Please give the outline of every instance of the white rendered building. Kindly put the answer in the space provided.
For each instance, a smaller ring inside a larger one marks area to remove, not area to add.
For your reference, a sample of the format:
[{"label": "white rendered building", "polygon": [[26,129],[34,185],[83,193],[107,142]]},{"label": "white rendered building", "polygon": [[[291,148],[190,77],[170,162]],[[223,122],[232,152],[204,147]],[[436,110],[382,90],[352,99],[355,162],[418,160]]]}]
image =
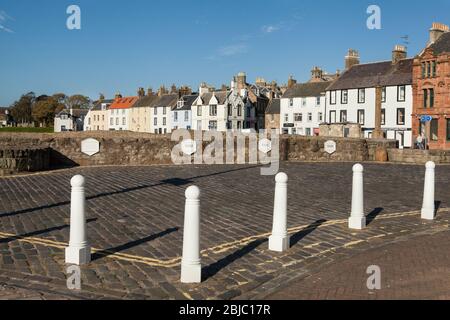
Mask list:
[{"label": "white rendered building", "polygon": [[308,82],[310,83],[295,84],[287,90],[280,100],[280,133],[285,134],[290,134],[308,136],[319,135],[319,125],[325,121],[326,94],[325,96],[326,89],[332,82]]},{"label": "white rendered building", "polygon": [[360,123],[365,137],[370,139],[375,128],[376,92],[377,87],[382,87],[381,101],[382,105],[381,120],[381,127],[385,138],[397,140],[400,148],[411,147],[412,143],[412,110],[413,106],[412,77],[413,59],[406,59],[406,49],[401,46],[396,46],[391,61],[354,65],[347,71],[327,89],[327,99],[326,122],[331,123]]}]

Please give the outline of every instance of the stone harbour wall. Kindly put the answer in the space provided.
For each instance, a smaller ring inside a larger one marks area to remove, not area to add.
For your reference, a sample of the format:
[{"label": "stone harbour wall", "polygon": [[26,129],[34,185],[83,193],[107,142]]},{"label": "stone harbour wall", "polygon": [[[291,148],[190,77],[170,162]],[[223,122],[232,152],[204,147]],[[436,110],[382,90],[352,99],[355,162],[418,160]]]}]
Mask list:
[{"label": "stone harbour wall", "polygon": [[[122,132],[65,132],[63,133],[42,134],[30,133],[0,133],[0,149],[7,150],[13,146],[20,148],[21,152],[17,153],[7,159],[23,159],[18,162],[19,171],[29,171],[44,170],[49,167],[54,168],[77,166],[116,165],[161,165],[172,164],[171,151],[178,142],[171,141],[171,135],[158,135],[142,133]],[[286,161],[350,161],[354,162],[367,161],[374,161],[379,150],[383,150],[387,155],[387,149],[395,147],[396,142],[387,140],[378,141],[362,139],[316,137],[286,136],[280,136],[280,159]],[[81,151],[81,141],[91,138],[98,140],[100,144],[100,152],[92,156],[85,155]],[[336,141],[336,152],[330,155],[324,149],[324,143],[329,140]],[[11,160],[4,160],[0,168],[5,168],[13,166]],[[44,150],[42,154],[36,151],[32,152],[33,148]],[[245,152],[248,160],[248,140]],[[204,149],[211,142],[203,142]],[[49,159],[47,165],[46,158],[47,153]]]},{"label": "stone harbour wall", "polygon": [[418,150],[406,149],[402,150],[396,149],[388,149],[389,160],[394,163],[417,164],[424,164],[429,161],[433,161],[437,164],[450,164],[450,151],[440,150]]},{"label": "stone harbour wall", "polygon": [[32,172],[48,170],[50,167],[50,160],[51,150],[48,148],[31,147],[23,148],[19,148],[16,146],[5,146],[0,148],[0,175],[5,175],[14,174],[22,172]]},{"label": "stone harbour wall", "polygon": [[[51,159],[50,163],[52,167],[78,166],[111,165],[142,165],[165,164],[171,164],[171,150],[176,143],[170,141],[170,135],[155,135],[124,132],[68,132],[66,133],[38,134],[31,133],[17,134],[6,134],[0,133],[0,147],[4,144],[14,144],[20,146],[38,145],[42,147],[51,149]],[[100,152],[92,156],[85,155],[81,151],[81,142],[89,137],[100,141]]]},{"label": "stone harbour wall", "polygon": [[[387,149],[396,147],[396,141],[390,140],[373,140],[353,138],[339,138],[317,137],[287,136],[283,136],[281,146],[281,159],[287,161],[309,161],[342,162],[384,161],[389,160],[386,158],[381,158],[376,155],[383,153],[387,154]],[[332,154],[325,152],[325,143],[330,140],[336,142],[336,152]]]}]

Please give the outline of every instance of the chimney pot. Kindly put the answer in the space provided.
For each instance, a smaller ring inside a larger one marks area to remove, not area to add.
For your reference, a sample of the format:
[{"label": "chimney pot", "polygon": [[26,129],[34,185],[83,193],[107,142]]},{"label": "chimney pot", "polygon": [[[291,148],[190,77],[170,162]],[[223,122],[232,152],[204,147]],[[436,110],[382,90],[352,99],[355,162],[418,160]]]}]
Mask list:
[{"label": "chimney pot", "polygon": [[444,33],[449,32],[450,29],[449,26],[442,23],[433,22],[432,27],[430,30],[430,45],[436,42]]},{"label": "chimney pot", "polygon": [[353,49],[349,49],[347,56],[345,58],[345,70],[347,70],[351,68],[352,66],[360,64],[360,59],[359,52]]},{"label": "chimney pot", "polygon": [[404,46],[400,45],[396,45],[393,50],[392,53],[392,62],[393,64],[397,64],[399,61],[407,58],[407,48]]}]

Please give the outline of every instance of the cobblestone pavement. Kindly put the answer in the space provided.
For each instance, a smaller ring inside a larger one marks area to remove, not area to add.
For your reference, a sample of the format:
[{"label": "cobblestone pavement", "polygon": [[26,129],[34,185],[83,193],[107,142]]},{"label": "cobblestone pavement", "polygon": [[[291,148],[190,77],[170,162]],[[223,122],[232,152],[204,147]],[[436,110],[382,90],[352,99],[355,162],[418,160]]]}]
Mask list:
[{"label": "cobblestone pavement", "polygon": [[[289,285],[276,293],[266,296],[267,299],[300,300],[330,299],[334,300],[349,299],[363,299],[367,300],[376,299],[435,299],[450,300],[450,251],[448,247],[450,243],[450,231],[432,235],[423,235],[412,238],[408,237],[401,241],[389,244],[379,248],[371,249],[317,271],[306,278]],[[380,266],[381,276],[381,290],[368,290],[366,283],[370,275],[366,273],[369,266]]]},{"label": "cobblestone pavement", "polygon": [[[5,286],[5,298],[74,299],[245,299],[263,298],[328,266],[332,268],[350,257],[387,244],[408,241],[422,234],[435,236],[448,231],[450,212],[450,167],[442,166],[437,168],[437,199],[440,207],[437,220],[430,222],[421,220],[419,211],[422,199],[424,167],[365,164],[365,204],[370,224],[365,231],[352,231],[347,228],[351,191],[351,164],[316,164],[284,163],[281,169],[289,175],[289,197],[288,214],[292,248],[283,255],[267,251],[267,238],[271,229],[274,185],[274,177],[261,176],[259,166],[117,167],[78,168],[41,174],[0,179],[0,285]],[[88,233],[94,252],[92,263],[82,268],[82,290],[78,292],[67,290],[64,257],[64,249],[69,241],[70,179],[74,174],[83,174],[86,178]],[[204,283],[195,285],[184,285],[179,283],[182,241],[182,232],[185,189],[194,183],[202,189],[202,256]]]}]

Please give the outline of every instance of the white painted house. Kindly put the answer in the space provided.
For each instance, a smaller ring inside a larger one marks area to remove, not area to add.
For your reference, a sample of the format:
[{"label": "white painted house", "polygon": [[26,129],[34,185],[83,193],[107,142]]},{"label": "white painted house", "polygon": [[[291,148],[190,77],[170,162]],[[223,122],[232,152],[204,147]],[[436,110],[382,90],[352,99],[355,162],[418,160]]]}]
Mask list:
[{"label": "white painted house", "polygon": [[139,99],[138,97],[117,97],[111,105],[108,110],[109,130],[114,131],[130,131],[131,109]]},{"label": "white painted house", "polygon": [[191,130],[192,128],[192,104],[196,101],[199,96],[197,95],[187,95],[180,98],[177,102],[176,107],[172,109],[172,130],[180,129],[184,129]]},{"label": "white painted house", "polygon": [[280,100],[280,133],[307,136],[319,135],[319,125],[325,121],[326,91],[331,82],[312,82],[300,84],[295,84],[287,90]]},{"label": "white painted house", "polygon": [[370,139],[375,128],[376,88],[381,86],[382,90],[381,100],[382,104],[381,125],[385,138],[398,140],[400,148],[412,146],[412,109],[413,105],[412,80],[413,59],[406,59],[406,48],[397,45],[393,52],[393,58],[389,61],[354,65],[342,74],[327,90],[326,123],[360,123],[365,137]]},{"label": "white painted house", "polygon": [[[231,89],[227,90],[215,91],[209,88],[204,84],[200,85],[199,96],[192,106],[192,129],[207,131],[212,130],[224,132],[228,130],[237,131],[264,128],[264,110],[266,109],[269,99],[260,93],[256,94],[253,90],[259,90],[249,86],[246,82],[246,77],[245,73],[240,73],[235,77],[231,83]],[[259,114],[256,113],[259,109]]]},{"label": "white painted house", "polygon": [[199,96],[194,102],[192,106],[192,129],[200,131],[226,131],[228,123],[228,113],[227,109],[228,105],[228,91],[211,91],[204,85],[200,85]]},{"label": "white painted house", "polygon": [[54,132],[77,131],[83,131],[85,118],[89,110],[87,109],[65,109],[60,112],[55,116],[54,123]]},{"label": "white painted house", "polygon": [[151,106],[152,123],[151,124],[151,131],[157,134],[167,134],[171,133],[173,128],[172,119],[172,109],[176,107],[179,98],[178,94],[167,94],[165,95],[161,95]]}]

